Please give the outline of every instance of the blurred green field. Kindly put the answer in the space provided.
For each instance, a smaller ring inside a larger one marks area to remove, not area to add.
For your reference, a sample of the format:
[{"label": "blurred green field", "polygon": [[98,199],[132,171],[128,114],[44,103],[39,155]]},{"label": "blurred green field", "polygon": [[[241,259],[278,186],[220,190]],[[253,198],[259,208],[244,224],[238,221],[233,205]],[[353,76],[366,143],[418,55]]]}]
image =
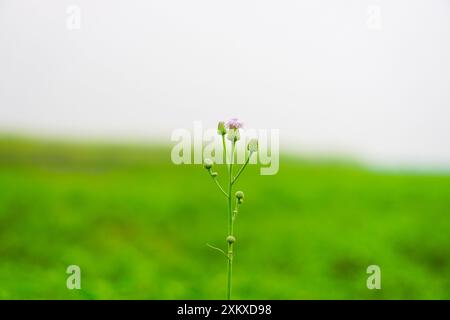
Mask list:
[{"label": "blurred green field", "polygon": [[[207,242],[224,248],[227,227],[225,200],[202,167],[198,165],[173,165],[170,160],[170,149],[162,147],[64,143],[3,137],[0,141],[0,299],[221,299],[225,297],[226,259],[206,246]],[[438,174],[381,172],[350,164],[282,157],[279,172],[276,176],[260,176],[255,165],[243,174],[237,187],[246,193],[246,201],[242,207],[236,225],[236,252],[234,270],[233,298],[239,299],[450,299],[450,174]],[[382,274],[382,290],[366,289],[366,267],[372,264],[380,265]],[[81,290],[67,290],[65,269],[72,264],[80,265],[82,275]]]}]

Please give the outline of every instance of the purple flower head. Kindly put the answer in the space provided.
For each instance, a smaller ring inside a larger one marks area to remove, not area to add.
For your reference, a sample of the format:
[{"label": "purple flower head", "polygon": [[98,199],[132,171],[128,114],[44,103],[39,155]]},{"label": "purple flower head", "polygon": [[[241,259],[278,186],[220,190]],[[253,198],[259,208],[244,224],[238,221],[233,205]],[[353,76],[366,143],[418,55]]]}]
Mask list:
[{"label": "purple flower head", "polygon": [[233,118],[226,123],[227,128],[232,129],[239,129],[243,127],[243,123],[236,118]]}]

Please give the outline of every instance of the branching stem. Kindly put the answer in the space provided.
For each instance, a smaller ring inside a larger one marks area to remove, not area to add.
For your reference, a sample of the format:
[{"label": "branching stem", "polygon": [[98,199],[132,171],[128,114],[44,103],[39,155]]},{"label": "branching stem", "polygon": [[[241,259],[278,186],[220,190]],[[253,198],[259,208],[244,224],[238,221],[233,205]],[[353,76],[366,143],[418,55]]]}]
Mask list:
[{"label": "branching stem", "polygon": [[223,194],[228,198],[229,196],[222,187],[218,181],[216,177],[212,176],[211,176],[215,183]]},{"label": "branching stem", "polygon": [[228,257],[226,253],[221,249],[217,247],[213,246],[208,243],[206,243],[207,246],[211,248],[220,252],[221,253],[228,259]]},{"label": "branching stem", "polygon": [[240,190],[240,195],[236,194],[236,201],[233,209],[232,203],[233,195],[233,186],[247,166],[254,151],[251,150],[244,164],[240,168],[235,177],[233,174],[233,167],[235,155],[236,139],[231,141],[231,145],[229,158],[228,159],[227,146],[224,133],[222,135],[223,153],[223,159],[228,171],[228,189],[227,191],[222,187],[217,179],[217,173],[212,171],[211,166],[207,166],[210,175],[219,189],[225,196],[227,198],[228,206],[227,210],[228,218],[227,252],[217,247],[211,245],[207,243],[207,246],[219,252],[227,258],[227,299],[231,300],[232,282],[233,252],[235,239],[234,234],[234,223],[238,213],[239,207],[243,199],[243,194]]},{"label": "branching stem", "polygon": [[232,181],[232,184],[234,184],[237,180],[240,175],[244,170],[248,164],[253,152],[250,152],[250,153],[246,161],[242,167],[240,169],[237,174]]}]

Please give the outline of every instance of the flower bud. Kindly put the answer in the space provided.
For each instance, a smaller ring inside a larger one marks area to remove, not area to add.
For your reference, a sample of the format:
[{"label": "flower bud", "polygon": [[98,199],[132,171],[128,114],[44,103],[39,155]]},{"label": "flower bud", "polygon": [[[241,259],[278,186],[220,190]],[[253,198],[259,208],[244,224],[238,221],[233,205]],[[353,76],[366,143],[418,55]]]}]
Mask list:
[{"label": "flower bud", "polygon": [[237,191],[235,194],[236,198],[239,200],[243,200],[244,198],[244,193],[241,191]]},{"label": "flower bud", "polygon": [[234,236],[230,235],[226,238],[226,241],[231,244],[235,242],[236,240],[236,238]]},{"label": "flower bud", "polygon": [[213,177],[217,177],[218,175],[218,173],[216,172],[212,172],[211,175]]},{"label": "flower bud", "polygon": [[237,142],[240,138],[240,134],[239,129],[230,129],[228,130],[227,139],[233,142]]},{"label": "flower bud", "polygon": [[223,135],[227,134],[226,133],[225,123],[222,121],[221,120],[218,124],[217,130],[218,134],[223,136]]},{"label": "flower bud", "polygon": [[247,147],[250,152],[257,152],[258,150],[258,140],[256,139],[251,139],[248,144]]},{"label": "flower bud", "polygon": [[213,166],[213,161],[211,159],[207,158],[205,159],[204,160],[204,168],[208,170],[212,168]]}]

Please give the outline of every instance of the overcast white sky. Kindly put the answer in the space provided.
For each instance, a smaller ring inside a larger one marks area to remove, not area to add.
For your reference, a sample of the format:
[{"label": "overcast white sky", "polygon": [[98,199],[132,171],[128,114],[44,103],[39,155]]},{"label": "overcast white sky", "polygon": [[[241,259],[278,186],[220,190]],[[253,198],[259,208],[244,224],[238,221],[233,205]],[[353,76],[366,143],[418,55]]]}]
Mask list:
[{"label": "overcast white sky", "polygon": [[[202,120],[206,126],[214,126],[217,120],[237,116],[251,127],[280,128],[282,146],[305,152],[349,153],[382,164],[401,164],[450,167],[450,1],[444,0],[308,0],[304,1],[272,0],[158,0],[72,0],[0,0],[0,131],[92,137],[127,137],[131,139],[157,138],[170,144],[170,132],[179,127],[191,128],[193,120]],[[67,29],[67,9],[71,4],[81,8],[80,30]]]}]

